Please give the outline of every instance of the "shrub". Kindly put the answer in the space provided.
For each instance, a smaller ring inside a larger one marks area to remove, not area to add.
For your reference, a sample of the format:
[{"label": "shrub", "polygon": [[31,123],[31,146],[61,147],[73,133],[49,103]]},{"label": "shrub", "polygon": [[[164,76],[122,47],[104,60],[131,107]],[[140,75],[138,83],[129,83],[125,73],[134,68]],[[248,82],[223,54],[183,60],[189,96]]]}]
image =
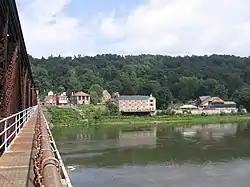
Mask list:
[{"label": "shrub", "polygon": [[112,103],[106,103],[106,107],[105,108],[106,114],[109,114],[111,116],[117,116],[119,112],[118,113],[118,109],[117,105],[116,105]]},{"label": "shrub", "polygon": [[221,111],[220,114],[220,116],[225,116],[227,114],[225,112]]},{"label": "shrub", "polygon": [[202,111],[201,116],[205,116],[207,115],[203,112]]}]

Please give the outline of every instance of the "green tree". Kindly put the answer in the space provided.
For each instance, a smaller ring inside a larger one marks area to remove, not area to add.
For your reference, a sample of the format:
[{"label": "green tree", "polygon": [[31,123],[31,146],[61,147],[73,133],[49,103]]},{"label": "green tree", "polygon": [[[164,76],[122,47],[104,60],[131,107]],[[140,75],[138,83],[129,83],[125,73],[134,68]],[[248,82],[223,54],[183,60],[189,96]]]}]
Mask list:
[{"label": "green tree", "polygon": [[198,95],[199,97],[199,91],[198,93],[200,86],[200,81],[197,77],[193,76],[189,77],[180,77],[179,82],[180,80],[179,87],[179,92],[180,98],[184,101],[188,99],[193,99],[197,98]]},{"label": "green tree", "polygon": [[112,103],[108,103],[110,102],[106,103],[105,107],[106,113],[112,116],[118,115],[118,109],[117,105],[116,105]]},{"label": "green tree", "polygon": [[52,88],[49,74],[47,70],[47,69],[44,68],[39,66],[35,66],[33,69],[34,73],[34,78],[36,86],[38,87],[41,95],[45,94],[49,91],[53,89]]},{"label": "green tree", "polygon": [[66,83],[65,85],[67,90],[77,91],[82,90],[82,87],[80,83],[77,79],[76,77],[67,77]]},{"label": "green tree", "polygon": [[57,90],[58,93],[61,93],[66,91],[66,90],[63,86],[59,86]]},{"label": "green tree", "polygon": [[121,82],[123,87],[122,92],[126,94],[131,95],[138,93],[140,87],[140,83],[137,77],[137,75],[135,69],[136,67],[132,65],[125,65],[121,70]]},{"label": "green tree", "polygon": [[241,105],[243,106],[248,110],[246,111],[250,111],[250,87],[245,87],[241,88],[242,89],[236,91],[233,95],[232,97],[239,107]]},{"label": "green tree", "polygon": [[163,87],[160,92],[159,92],[154,96],[157,98],[156,101],[157,108],[162,109],[166,109],[170,103],[171,103],[173,99],[172,94],[168,87]]},{"label": "green tree", "polygon": [[39,88],[40,94],[46,95],[49,90],[55,91],[61,86],[65,88],[67,92],[83,90],[87,92],[92,85],[97,84],[111,92],[119,91],[122,94],[138,94],[147,95],[151,93],[156,97],[158,106],[162,107],[167,101],[164,91],[167,86],[172,96],[172,101],[177,102],[184,102],[188,100],[193,99],[201,95],[217,95],[225,99],[232,96],[236,90],[240,90],[245,85],[250,85],[250,57],[237,57],[230,55],[192,56],[178,57],[174,57],[159,55],[145,55],[131,56],[133,55],[122,56],[114,54],[95,55],[94,57],[80,55],[72,57],[52,56],[40,59],[29,56],[36,86]]},{"label": "green tree", "polygon": [[213,91],[215,90],[215,87],[218,83],[218,81],[214,79],[207,79],[201,82],[201,86],[199,91],[201,94],[199,95],[213,95]]},{"label": "green tree", "polygon": [[221,84],[217,83],[219,84],[216,84],[214,90],[213,88],[213,92],[212,92],[214,96],[217,96],[225,100],[226,99],[228,99],[228,91],[226,87],[224,86],[226,85]]},{"label": "green tree", "polygon": [[99,99],[100,98],[101,98],[103,94],[103,89],[100,85],[96,84],[92,85],[89,89],[89,93],[94,92],[96,92]]},{"label": "green tree", "polygon": [[91,103],[93,104],[97,104],[99,102],[99,98],[97,92],[93,91],[91,91],[90,94]]},{"label": "green tree", "polygon": [[118,80],[114,80],[106,82],[105,86],[110,93],[116,92],[120,92],[121,89],[122,91],[122,85],[120,81]]}]

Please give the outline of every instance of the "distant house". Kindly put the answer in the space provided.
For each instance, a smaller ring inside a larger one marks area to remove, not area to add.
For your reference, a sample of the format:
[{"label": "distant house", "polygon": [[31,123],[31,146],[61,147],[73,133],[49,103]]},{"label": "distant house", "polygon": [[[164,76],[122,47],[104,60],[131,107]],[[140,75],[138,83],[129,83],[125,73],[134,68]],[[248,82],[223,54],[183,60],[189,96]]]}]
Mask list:
[{"label": "distant house", "polygon": [[156,111],[156,99],[152,95],[148,96],[136,95],[129,95],[125,96],[125,95],[123,96],[119,96],[117,99],[119,112],[124,113],[152,113]]},{"label": "distant house", "polygon": [[180,106],[180,109],[187,110],[193,110],[197,109],[197,107],[193,105],[184,105]]},{"label": "distant house", "polygon": [[111,96],[107,90],[105,90],[104,89],[102,98],[101,103],[105,103],[109,101],[111,98]]},{"label": "distant house", "polygon": [[48,91],[48,95],[45,97],[44,101],[44,105],[56,105],[56,96],[51,90],[49,93]]},{"label": "distant house", "polygon": [[89,94],[88,94],[84,92],[80,91],[81,92],[78,92],[74,94],[73,93],[70,99],[71,104],[85,105],[89,105],[90,103],[90,98]]},{"label": "distant house", "polygon": [[55,94],[51,91],[49,91],[47,95],[49,96],[53,96]]},{"label": "distant house", "polygon": [[120,96],[119,92],[115,92],[112,94],[112,98],[118,98]]},{"label": "distant house", "polygon": [[63,94],[58,94],[56,97],[56,104],[59,105],[67,105],[68,103],[68,98],[66,94],[66,92],[61,93]]},{"label": "distant house", "polygon": [[196,106],[200,108],[209,109],[220,109],[224,108],[231,109],[236,109],[236,103],[233,101],[225,101],[222,99],[218,97],[204,96],[199,97],[196,101]]}]

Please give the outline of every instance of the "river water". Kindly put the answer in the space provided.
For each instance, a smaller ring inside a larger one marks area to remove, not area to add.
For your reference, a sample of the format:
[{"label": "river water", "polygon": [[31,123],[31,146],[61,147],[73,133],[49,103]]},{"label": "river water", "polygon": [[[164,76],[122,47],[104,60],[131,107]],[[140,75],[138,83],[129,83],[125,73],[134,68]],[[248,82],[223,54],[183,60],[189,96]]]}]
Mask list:
[{"label": "river water", "polygon": [[73,186],[78,187],[250,187],[250,124],[218,124],[187,126],[178,127],[170,126],[163,127],[149,126],[140,129],[112,127],[103,127],[87,129],[83,127],[63,127],[53,128],[53,134],[60,152],[68,171]]}]

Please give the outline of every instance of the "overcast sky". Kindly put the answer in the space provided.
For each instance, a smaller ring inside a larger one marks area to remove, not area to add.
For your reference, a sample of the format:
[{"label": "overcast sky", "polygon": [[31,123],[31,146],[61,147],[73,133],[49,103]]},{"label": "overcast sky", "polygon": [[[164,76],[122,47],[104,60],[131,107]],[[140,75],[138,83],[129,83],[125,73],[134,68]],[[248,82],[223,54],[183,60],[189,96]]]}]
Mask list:
[{"label": "overcast sky", "polygon": [[17,0],[18,8],[27,49],[30,54],[37,57],[62,54],[63,56],[80,54],[85,55],[92,55],[104,53],[133,54],[149,53],[154,54],[161,54],[174,56],[179,55],[186,55],[223,54],[232,54],[242,56],[249,56],[250,48],[250,0]]}]

